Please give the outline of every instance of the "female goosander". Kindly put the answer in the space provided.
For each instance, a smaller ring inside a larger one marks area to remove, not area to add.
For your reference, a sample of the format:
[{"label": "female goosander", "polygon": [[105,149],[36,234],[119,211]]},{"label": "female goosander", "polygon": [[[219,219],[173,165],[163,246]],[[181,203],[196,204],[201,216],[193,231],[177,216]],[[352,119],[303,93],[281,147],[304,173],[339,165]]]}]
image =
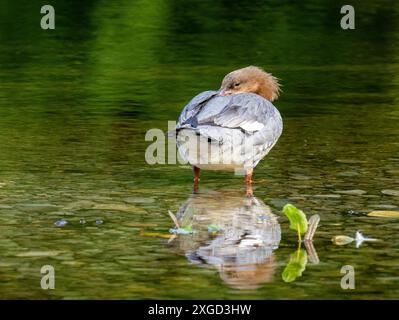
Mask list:
[{"label": "female goosander", "polygon": [[262,158],[266,156],[276,143],[282,132],[283,126],[282,119],[279,112],[271,102],[278,98],[280,87],[276,78],[258,67],[250,66],[230,72],[223,79],[220,90],[203,92],[194,97],[184,108],[179,118],[176,128],[177,146],[181,157],[192,165],[194,170],[194,182],[198,187],[200,169],[221,170],[233,170],[237,173],[242,172],[245,176],[245,181],[247,185],[247,192],[252,182],[253,169]]}]

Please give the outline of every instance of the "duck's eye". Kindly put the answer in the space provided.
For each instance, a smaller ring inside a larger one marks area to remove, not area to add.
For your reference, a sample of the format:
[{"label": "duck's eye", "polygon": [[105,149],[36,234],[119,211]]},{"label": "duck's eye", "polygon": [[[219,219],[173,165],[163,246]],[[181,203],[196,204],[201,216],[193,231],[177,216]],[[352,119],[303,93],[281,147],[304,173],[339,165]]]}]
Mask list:
[{"label": "duck's eye", "polygon": [[240,83],[235,83],[234,86],[236,87],[240,86]]}]

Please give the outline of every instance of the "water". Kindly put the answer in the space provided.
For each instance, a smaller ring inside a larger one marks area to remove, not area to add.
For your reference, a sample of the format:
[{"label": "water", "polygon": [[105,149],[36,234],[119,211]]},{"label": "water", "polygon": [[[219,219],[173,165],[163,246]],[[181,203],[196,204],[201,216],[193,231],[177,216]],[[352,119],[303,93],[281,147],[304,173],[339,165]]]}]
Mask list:
[{"label": "water", "polygon": [[[364,1],[356,7],[356,30],[344,31],[339,28],[340,7],[332,2],[307,1],[306,4],[280,1],[243,3],[196,1],[182,6],[178,1],[86,1],[58,1],[56,5],[56,30],[44,31],[39,28],[40,4],[2,0],[0,7],[0,298],[66,299],[105,298],[137,299],[141,298],[278,299],[399,299],[399,220],[365,216],[372,210],[399,210],[399,196],[383,194],[381,190],[398,190],[399,165],[398,40],[399,4]],[[143,155],[149,143],[143,140],[149,128],[167,129],[167,120],[175,120],[183,107],[194,94],[209,89],[217,89],[225,73],[248,64],[260,65],[282,79],[283,93],[275,104],[284,118],[284,133],[271,153],[255,170],[254,185],[255,204],[246,203],[242,178],[228,173],[203,172],[199,196],[192,196],[192,171],[185,165],[147,165]],[[282,274],[297,248],[296,236],[280,210],[289,201],[310,215],[318,213],[322,219],[313,245],[320,263],[309,255],[302,276],[289,283],[283,281]],[[207,226],[211,223],[224,228],[233,237],[242,233],[241,212],[246,212],[251,241],[263,241],[269,230],[263,223],[270,212],[277,216],[282,238],[275,243],[265,242],[265,250],[249,250],[219,241],[212,255],[208,247],[218,234],[208,233]],[[175,227],[167,211],[181,212],[181,206],[189,203],[197,219],[205,216],[198,234],[179,235],[171,241],[169,229]],[[355,236],[356,230],[382,241],[336,246],[329,240],[335,235]],[[44,265],[55,266],[56,290],[42,290],[40,269]],[[340,268],[349,264],[355,268],[356,290],[342,290]]]}]

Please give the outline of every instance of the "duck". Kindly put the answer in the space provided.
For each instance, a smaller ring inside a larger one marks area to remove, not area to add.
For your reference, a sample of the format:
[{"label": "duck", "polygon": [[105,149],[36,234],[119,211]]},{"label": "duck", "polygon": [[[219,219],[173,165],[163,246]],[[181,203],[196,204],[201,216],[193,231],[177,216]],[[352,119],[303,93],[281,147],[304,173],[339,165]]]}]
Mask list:
[{"label": "duck", "polygon": [[219,90],[210,90],[197,94],[183,109],[176,124],[176,143],[181,159],[193,167],[194,177],[194,189],[198,188],[201,170],[215,170],[232,171],[236,174],[245,176],[245,182],[248,195],[252,195],[253,170],[262,159],[267,155],[277,142],[283,131],[283,123],[281,115],[277,108],[271,103],[279,97],[281,91],[278,79],[258,66],[249,66],[232,71],[224,76]]}]

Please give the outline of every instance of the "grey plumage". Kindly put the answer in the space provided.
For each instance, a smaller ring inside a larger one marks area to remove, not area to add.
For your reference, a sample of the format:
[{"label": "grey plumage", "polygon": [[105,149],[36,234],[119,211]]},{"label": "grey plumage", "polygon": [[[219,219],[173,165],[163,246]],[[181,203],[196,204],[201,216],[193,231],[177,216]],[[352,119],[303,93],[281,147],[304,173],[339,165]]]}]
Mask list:
[{"label": "grey plumage", "polygon": [[181,157],[190,163],[201,168],[212,169],[246,169],[255,167],[258,163],[273,147],[282,133],[283,126],[280,114],[271,102],[254,93],[242,93],[226,96],[220,96],[218,91],[206,91],[193,98],[183,110],[176,125],[177,135],[177,143]]}]

